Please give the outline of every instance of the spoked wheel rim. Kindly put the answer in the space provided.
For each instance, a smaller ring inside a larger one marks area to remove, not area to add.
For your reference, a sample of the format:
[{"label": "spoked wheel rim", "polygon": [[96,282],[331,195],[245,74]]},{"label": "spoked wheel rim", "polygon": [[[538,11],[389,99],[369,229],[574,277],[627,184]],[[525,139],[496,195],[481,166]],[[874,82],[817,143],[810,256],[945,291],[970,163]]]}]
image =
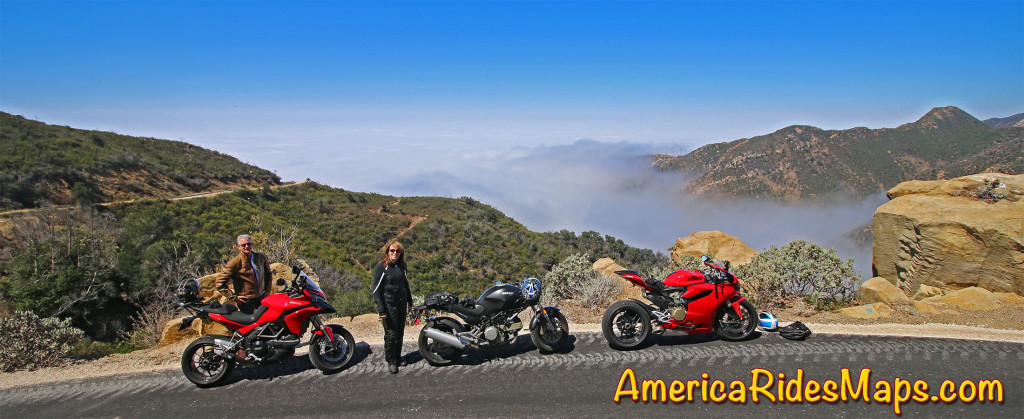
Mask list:
[{"label": "spoked wheel rim", "polygon": [[565,334],[567,332],[561,327],[562,325],[556,319],[552,318],[552,326],[550,329],[542,325],[539,329],[539,335],[543,342],[551,345],[559,342]]},{"label": "spoked wheel rim", "polygon": [[221,356],[215,353],[213,345],[206,345],[198,349],[193,355],[191,365],[191,369],[200,376],[210,380],[217,378],[221,374],[227,366],[225,359]]},{"label": "spoked wheel rim", "polygon": [[750,335],[756,326],[755,321],[756,316],[752,315],[751,311],[746,304],[741,304],[740,311],[740,315],[730,305],[723,308],[716,321],[717,328],[716,332],[725,339],[737,340],[742,339]]},{"label": "spoked wheel rim", "polygon": [[333,342],[327,339],[320,339],[318,343],[318,347],[321,359],[332,364],[336,364],[344,362],[352,350],[345,339],[338,334],[334,334]]},{"label": "spoked wheel rim", "polygon": [[625,307],[613,313],[612,322],[612,330],[616,338],[623,343],[628,344],[638,343],[642,340],[644,327],[643,319],[639,312],[629,307]]}]

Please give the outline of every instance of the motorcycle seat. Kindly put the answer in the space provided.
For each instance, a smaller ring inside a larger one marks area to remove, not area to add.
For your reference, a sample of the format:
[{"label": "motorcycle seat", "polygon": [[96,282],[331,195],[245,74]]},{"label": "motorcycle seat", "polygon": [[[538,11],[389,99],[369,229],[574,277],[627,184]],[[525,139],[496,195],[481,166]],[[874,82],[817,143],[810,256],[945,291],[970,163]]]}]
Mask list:
[{"label": "motorcycle seat", "polygon": [[263,313],[267,311],[269,307],[261,305],[251,315],[240,311],[234,311],[224,315],[227,320],[240,324],[251,324],[256,322],[261,317]]},{"label": "motorcycle seat", "polygon": [[645,283],[655,290],[660,291],[664,290],[665,288],[664,281],[656,279],[650,278],[644,280]]},{"label": "motorcycle seat", "polygon": [[453,304],[452,311],[459,314],[463,314],[476,317],[482,314],[485,308],[483,305],[476,305],[471,308],[465,306],[461,304]]},{"label": "motorcycle seat", "polygon": [[216,304],[212,303],[205,306],[204,309],[207,313],[225,315],[237,311],[237,307],[235,305],[227,304],[222,305],[214,300]]}]

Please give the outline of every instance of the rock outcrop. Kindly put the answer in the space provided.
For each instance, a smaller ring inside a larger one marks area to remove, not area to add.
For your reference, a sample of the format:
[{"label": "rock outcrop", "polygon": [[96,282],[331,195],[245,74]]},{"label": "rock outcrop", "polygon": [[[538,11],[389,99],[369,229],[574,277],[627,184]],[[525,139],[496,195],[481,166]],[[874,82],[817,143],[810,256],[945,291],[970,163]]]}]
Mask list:
[{"label": "rock outcrop", "polygon": [[1024,176],[987,173],[941,181],[913,181],[901,183],[888,192],[891,201],[876,209],[873,224],[874,243],[873,274],[893,281],[910,296],[916,294],[921,285],[955,290],[976,286],[995,292],[1012,292],[1024,295],[1024,185]]},{"label": "rock outcrop", "polygon": [[720,260],[729,260],[735,266],[748,263],[758,252],[748,246],[739,239],[735,237],[720,231],[695,232],[688,236],[677,240],[673,247],[669,248],[672,259],[677,263],[682,255],[697,257],[704,255],[713,255]]},{"label": "rock outcrop", "polygon": [[613,259],[605,257],[597,260],[592,266],[594,270],[603,275],[614,277],[618,275],[614,273],[617,271],[626,270],[625,268],[615,262]]},{"label": "rock outcrop", "polygon": [[1001,308],[1003,304],[999,298],[993,293],[985,289],[978,287],[969,287],[943,295],[927,298],[921,301],[929,303],[940,303],[963,308],[970,310],[993,310]]},{"label": "rock outcrop", "polygon": [[877,303],[875,302],[889,303],[897,301],[908,301],[910,300],[905,293],[886,279],[879,277],[875,277],[863,283],[857,291],[857,299],[863,303]]},{"label": "rock outcrop", "polygon": [[619,286],[619,290],[615,299],[618,300],[634,298],[642,298],[643,292],[641,287],[633,286],[627,281],[614,273],[618,270],[627,270],[610,258],[607,257],[596,260],[592,266],[595,271],[602,275],[608,276],[616,279]]}]

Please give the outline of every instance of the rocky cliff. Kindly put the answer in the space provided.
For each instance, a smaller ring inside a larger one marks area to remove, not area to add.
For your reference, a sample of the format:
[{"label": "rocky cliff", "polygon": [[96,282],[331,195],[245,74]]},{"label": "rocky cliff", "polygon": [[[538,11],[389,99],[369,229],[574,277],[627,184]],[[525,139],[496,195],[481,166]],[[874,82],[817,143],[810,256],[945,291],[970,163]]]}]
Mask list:
[{"label": "rocky cliff", "polygon": [[734,236],[718,231],[702,231],[693,233],[689,236],[677,239],[676,243],[669,250],[673,261],[679,263],[680,257],[685,255],[698,258],[704,255],[711,255],[722,260],[728,260],[735,266],[749,263],[753,257],[757,255],[756,251]]},{"label": "rocky cliff", "polygon": [[913,181],[901,183],[887,192],[891,201],[876,209],[873,222],[874,243],[873,270],[875,275],[892,281],[909,295],[914,295],[923,284],[952,290],[976,286],[995,292],[1013,292],[1024,295],[1024,181],[1024,175],[1009,175],[997,173],[986,173],[966,176],[944,181]]}]

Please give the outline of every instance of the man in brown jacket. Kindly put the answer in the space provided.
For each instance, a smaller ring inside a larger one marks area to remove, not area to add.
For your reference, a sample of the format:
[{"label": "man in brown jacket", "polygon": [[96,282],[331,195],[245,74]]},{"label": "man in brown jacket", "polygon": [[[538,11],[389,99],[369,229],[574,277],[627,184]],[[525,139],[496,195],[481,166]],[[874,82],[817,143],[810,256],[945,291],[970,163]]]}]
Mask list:
[{"label": "man in brown jacket", "polygon": [[[252,240],[250,235],[242,234],[237,237],[236,241],[239,252],[238,256],[229,260],[215,278],[215,287],[223,296],[237,301],[239,310],[250,314],[259,306],[262,299],[270,293],[273,280],[269,259],[263,253],[252,252]],[[229,278],[231,282],[232,288],[227,287]]]}]

